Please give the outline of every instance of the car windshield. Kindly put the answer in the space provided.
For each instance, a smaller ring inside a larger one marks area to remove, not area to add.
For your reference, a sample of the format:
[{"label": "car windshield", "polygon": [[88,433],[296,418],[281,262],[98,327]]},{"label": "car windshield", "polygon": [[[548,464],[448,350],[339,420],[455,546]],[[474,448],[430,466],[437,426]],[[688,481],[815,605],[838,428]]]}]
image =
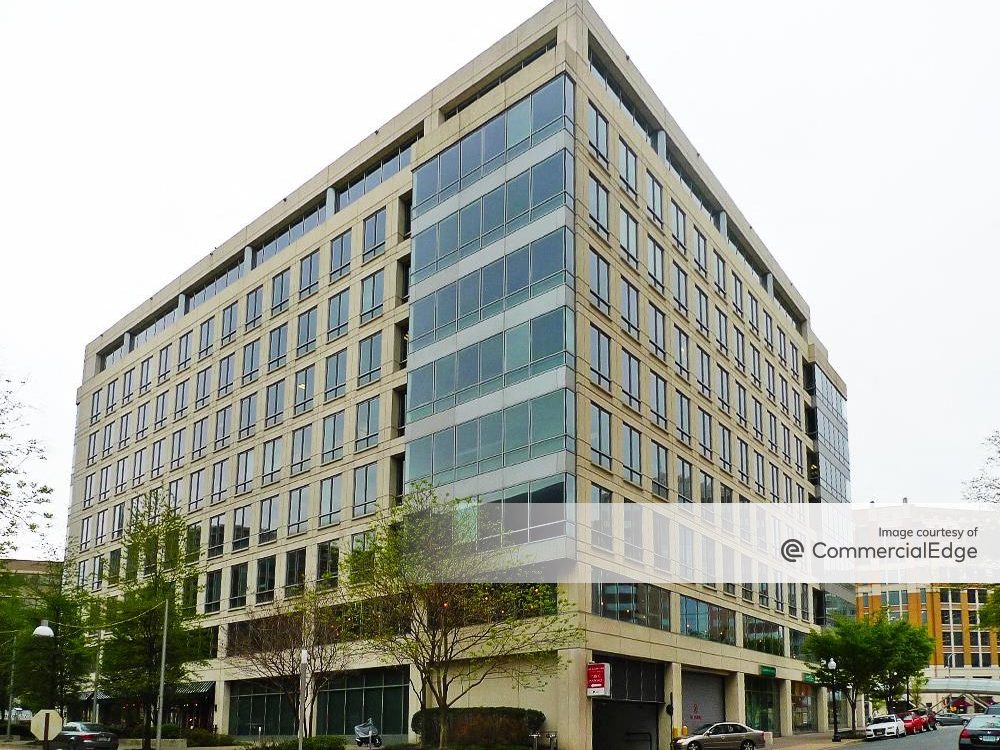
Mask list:
[{"label": "car windshield", "polygon": [[897,717],[883,716],[878,716],[871,719],[869,723],[872,724],[895,723]]},{"label": "car windshield", "polygon": [[971,719],[967,725],[967,729],[1000,729],[1000,716],[979,716]]},{"label": "car windshield", "polygon": [[716,724],[711,723],[707,723],[698,727],[691,732],[692,735],[703,735]]},{"label": "car windshield", "polygon": [[80,731],[89,732],[103,732],[107,731],[104,726],[98,724],[90,723],[79,723],[78,726]]}]

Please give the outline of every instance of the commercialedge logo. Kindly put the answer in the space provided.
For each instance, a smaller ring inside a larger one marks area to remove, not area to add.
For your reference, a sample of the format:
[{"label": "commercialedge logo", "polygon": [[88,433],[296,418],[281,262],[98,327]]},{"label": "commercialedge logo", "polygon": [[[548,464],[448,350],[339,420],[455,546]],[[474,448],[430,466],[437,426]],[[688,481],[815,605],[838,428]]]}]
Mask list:
[{"label": "commercialedge logo", "polygon": [[842,546],[830,545],[824,542],[816,542],[812,547],[812,555],[818,559],[841,559],[916,560],[921,559],[934,560],[941,559],[960,563],[978,558],[978,549],[974,546],[959,545],[952,542],[925,541],[917,544],[892,545],[880,546],[873,545],[865,546]]}]

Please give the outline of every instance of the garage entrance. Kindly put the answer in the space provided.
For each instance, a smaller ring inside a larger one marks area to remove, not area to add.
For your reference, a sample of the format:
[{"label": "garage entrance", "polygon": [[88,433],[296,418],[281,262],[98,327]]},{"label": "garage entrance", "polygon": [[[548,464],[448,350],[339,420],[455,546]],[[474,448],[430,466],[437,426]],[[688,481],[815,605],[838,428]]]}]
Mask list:
[{"label": "garage entrance", "polygon": [[658,728],[659,718],[664,709],[664,663],[643,661],[605,654],[594,653],[593,661],[611,663],[611,698],[592,698],[593,738],[592,750],[660,750],[660,740]]},{"label": "garage entrance", "polygon": [[692,730],[705,723],[725,721],[725,678],[720,675],[684,670],[682,674],[682,711],[681,722]]}]

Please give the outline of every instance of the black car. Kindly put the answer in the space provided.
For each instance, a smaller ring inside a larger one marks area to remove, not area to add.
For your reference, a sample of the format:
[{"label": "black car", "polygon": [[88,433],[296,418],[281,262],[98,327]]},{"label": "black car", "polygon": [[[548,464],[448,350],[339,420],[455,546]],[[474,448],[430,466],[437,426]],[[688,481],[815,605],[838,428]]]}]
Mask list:
[{"label": "black car", "polygon": [[118,736],[101,725],[93,723],[77,722],[68,722],[63,726],[62,731],[51,741],[52,748],[67,748],[67,750],[117,750],[119,743]]},{"label": "black car", "polygon": [[975,748],[1000,748],[1000,716],[990,715],[981,715],[971,718],[961,732],[959,738],[959,748],[963,750]]}]

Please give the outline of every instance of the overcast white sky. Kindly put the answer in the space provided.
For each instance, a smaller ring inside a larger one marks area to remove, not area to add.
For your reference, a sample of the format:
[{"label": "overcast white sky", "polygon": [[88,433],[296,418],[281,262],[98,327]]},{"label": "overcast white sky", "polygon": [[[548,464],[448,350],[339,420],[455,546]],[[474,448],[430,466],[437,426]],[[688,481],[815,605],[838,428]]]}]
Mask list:
[{"label": "overcast white sky", "polygon": [[[1000,354],[997,343],[998,197],[1000,110],[1000,4],[989,2],[655,2],[596,0],[594,5],[811,305],[813,324],[848,385],[853,499],[951,501],[984,461],[984,438],[1000,425]],[[412,101],[543,6],[540,0],[384,2],[56,2],[3,0],[0,15],[0,371],[29,381],[20,394],[30,404],[33,433],[47,445],[49,460],[36,475],[55,487],[60,539],[68,504],[75,403],[84,346],[100,332]]]}]

